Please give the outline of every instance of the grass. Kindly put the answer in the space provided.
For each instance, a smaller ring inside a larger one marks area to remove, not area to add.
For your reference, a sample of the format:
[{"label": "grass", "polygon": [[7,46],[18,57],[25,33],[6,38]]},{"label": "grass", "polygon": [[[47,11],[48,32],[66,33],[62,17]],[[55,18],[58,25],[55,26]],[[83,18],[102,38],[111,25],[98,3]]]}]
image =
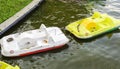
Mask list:
[{"label": "grass", "polygon": [[0,0],[0,24],[10,17],[14,15],[15,13],[19,11],[31,2],[33,0]]}]

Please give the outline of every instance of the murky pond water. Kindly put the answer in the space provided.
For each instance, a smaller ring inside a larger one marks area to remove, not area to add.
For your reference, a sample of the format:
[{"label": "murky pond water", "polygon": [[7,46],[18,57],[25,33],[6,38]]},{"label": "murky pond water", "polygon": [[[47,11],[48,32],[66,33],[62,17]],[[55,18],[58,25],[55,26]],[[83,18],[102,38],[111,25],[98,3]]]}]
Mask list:
[{"label": "murky pond water", "polygon": [[44,2],[34,11],[22,21],[18,24],[9,30],[5,35],[18,32],[22,32],[28,30],[39,28],[39,26],[43,23],[47,26],[57,26],[61,28],[62,30],[70,40],[70,42],[66,45],[63,48],[51,51],[46,52],[44,53],[40,53],[28,56],[17,58],[7,58],[0,55],[0,60],[5,61],[13,65],[17,64],[18,65],[22,68],[20,69],[120,69],[120,31],[118,30],[115,31],[93,39],[88,40],[84,40],[78,39],[71,34],[67,31],[65,30],[65,26],[74,21],[90,16],[93,12],[94,11],[98,11],[107,13],[117,18],[120,18],[120,1],[118,0],[97,1],[89,1],[87,2],[83,0],[84,1],[75,0],[77,1],[71,0],[47,0]]}]

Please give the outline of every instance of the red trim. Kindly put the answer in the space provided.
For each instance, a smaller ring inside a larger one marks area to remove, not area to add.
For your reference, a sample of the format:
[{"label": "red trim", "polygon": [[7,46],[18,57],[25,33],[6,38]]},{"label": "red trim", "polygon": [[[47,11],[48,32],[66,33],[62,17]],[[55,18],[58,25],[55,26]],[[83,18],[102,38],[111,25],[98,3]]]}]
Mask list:
[{"label": "red trim", "polygon": [[37,53],[42,52],[44,52],[50,50],[56,49],[61,47],[65,45],[64,44],[62,45],[56,46],[44,49],[39,50],[26,53],[21,54],[18,56],[24,56]]}]

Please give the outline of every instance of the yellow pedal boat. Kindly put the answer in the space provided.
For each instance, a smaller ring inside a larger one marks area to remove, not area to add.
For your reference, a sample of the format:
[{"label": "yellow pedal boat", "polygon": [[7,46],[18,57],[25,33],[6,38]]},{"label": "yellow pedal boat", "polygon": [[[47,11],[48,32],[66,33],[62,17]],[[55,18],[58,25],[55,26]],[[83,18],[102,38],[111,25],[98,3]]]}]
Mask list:
[{"label": "yellow pedal boat", "polygon": [[66,27],[67,30],[77,37],[83,39],[91,38],[95,36],[97,36],[101,34],[115,30],[119,28],[120,26],[120,20],[114,18],[107,14],[102,14],[99,12],[94,12],[94,14],[90,17],[76,21],[72,23],[71,23],[68,25]]},{"label": "yellow pedal boat", "polygon": [[20,69],[17,65],[14,67],[2,61],[0,61],[0,69]]}]

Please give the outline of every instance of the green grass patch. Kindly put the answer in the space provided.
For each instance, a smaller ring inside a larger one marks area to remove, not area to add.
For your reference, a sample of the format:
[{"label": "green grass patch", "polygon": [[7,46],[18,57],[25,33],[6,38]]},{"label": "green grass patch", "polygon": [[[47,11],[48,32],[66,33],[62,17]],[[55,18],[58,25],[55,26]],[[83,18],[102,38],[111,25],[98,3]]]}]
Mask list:
[{"label": "green grass patch", "polygon": [[15,13],[19,11],[31,2],[33,0],[0,0],[0,24],[10,17],[14,15]]}]

